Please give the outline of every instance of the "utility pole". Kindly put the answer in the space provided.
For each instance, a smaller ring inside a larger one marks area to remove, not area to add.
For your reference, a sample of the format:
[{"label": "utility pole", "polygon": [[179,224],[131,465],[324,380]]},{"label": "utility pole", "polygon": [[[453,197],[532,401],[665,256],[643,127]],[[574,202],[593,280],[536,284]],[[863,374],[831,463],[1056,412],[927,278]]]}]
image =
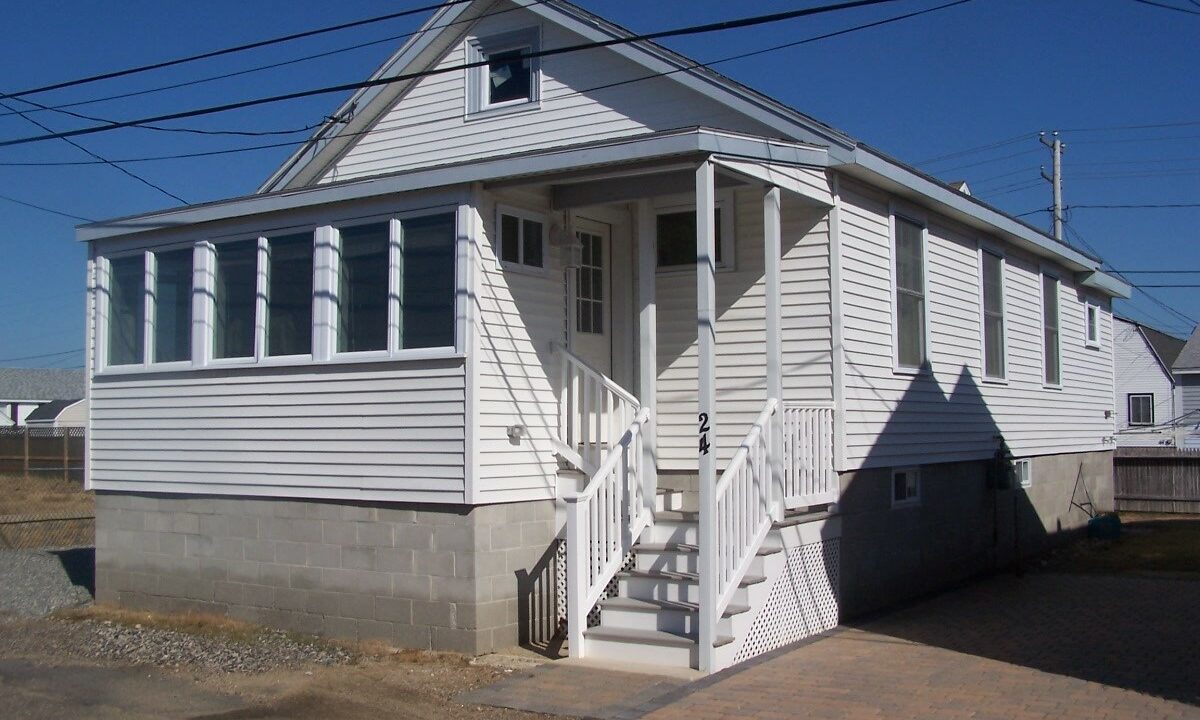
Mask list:
[{"label": "utility pole", "polygon": [[1066,148],[1059,137],[1059,133],[1055,130],[1052,134],[1053,141],[1047,141],[1045,132],[1039,134],[1039,141],[1052,150],[1053,158],[1053,168],[1052,175],[1048,176],[1045,171],[1045,167],[1041,166],[1041,174],[1043,178],[1052,184],[1053,192],[1053,235],[1058,240],[1063,241],[1063,227],[1064,209],[1062,201],[1062,152]]}]

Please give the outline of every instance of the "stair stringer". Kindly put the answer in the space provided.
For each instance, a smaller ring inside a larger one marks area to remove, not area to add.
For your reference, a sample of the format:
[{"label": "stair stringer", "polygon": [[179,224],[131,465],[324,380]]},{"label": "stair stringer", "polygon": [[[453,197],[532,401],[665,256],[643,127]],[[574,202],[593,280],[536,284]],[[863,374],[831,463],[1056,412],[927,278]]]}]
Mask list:
[{"label": "stair stringer", "polygon": [[839,616],[840,543],[841,527],[840,518],[834,516],[806,521],[794,521],[777,524],[769,533],[763,545],[781,548],[782,552],[763,557],[762,573],[767,579],[745,595],[750,610],[733,618],[732,642],[716,649],[716,670],[723,669],[783,646],[836,627]]}]

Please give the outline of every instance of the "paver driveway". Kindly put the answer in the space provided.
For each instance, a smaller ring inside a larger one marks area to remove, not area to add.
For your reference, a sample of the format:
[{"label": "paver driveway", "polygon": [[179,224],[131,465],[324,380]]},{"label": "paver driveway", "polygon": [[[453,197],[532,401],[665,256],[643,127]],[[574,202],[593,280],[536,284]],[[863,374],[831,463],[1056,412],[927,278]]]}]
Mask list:
[{"label": "paver driveway", "polygon": [[873,620],[842,628],[815,642],[777,653],[657,700],[646,717],[657,720],[723,718],[1077,718],[1089,720],[1116,718],[1200,718],[1200,581],[1127,577],[1035,574],[1019,578],[999,576]]}]

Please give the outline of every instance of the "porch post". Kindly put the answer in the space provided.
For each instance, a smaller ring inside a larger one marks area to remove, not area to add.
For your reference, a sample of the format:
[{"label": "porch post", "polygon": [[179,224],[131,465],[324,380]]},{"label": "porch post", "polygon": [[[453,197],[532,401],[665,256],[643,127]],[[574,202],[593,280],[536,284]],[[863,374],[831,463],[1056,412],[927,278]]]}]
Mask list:
[{"label": "porch post", "polygon": [[779,403],[776,419],[769,427],[770,433],[770,458],[772,478],[772,494],[775,504],[774,511],[776,520],[782,520],[785,499],[784,490],[784,451],[782,425],[784,414],[782,404],[783,398],[781,318],[781,256],[782,252],[781,233],[781,193],[777,186],[765,186],[763,198],[764,240],[766,292],[765,296],[767,397],[776,399]]},{"label": "porch post", "polygon": [[647,510],[654,510],[657,488],[657,439],[656,430],[657,408],[656,394],[657,372],[656,272],[656,220],[652,204],[644,198],[637,203],[638,278],[637,303],[639,309],[638,380],[638,392],[641,405],[649,410],[648,418],[643,427],[642,456],[639,461],[643,480],[643,501]]},{"label": "porch post", "polygon": [[717,603],[716,508],[715,486],[717,481],[716,462],[717,442],[715,404],[715,329],[716,315],[715,292],[715,202],[714,167],[710,159],[705,159],[696,170],[696,244],[698,357],[699,493],[699,546],[698,563],[699,585],[699,622],[698,635],[699,671],[706,673],[715,671],[715,655],[714,638],[717,620],[715,611]]}]

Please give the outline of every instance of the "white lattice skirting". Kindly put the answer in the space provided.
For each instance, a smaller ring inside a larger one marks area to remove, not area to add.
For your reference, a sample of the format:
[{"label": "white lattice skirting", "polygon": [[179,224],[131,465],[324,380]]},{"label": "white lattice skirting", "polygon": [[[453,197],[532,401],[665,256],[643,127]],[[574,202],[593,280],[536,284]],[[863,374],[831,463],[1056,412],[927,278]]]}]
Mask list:
[{"label": "white lattice skirting", "polygon": [[833,538],[820,542],[798,546],[787,551],[786,566],[775,582],[766,601],[734,659],[735,664],[837,626],[839,615],[838,595],[840,558],[840,538]]}]

